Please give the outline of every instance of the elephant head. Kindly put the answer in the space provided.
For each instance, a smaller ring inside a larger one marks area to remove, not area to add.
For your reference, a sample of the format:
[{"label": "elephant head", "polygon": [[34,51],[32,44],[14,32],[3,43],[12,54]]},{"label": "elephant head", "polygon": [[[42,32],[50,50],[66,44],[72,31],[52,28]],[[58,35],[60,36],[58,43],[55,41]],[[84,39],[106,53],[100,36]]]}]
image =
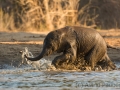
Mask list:
[{"label": "elephant head", "polygon": [[51,54],[52,54],[52,53],[57,51],[58,53],[62,51],[63,49],[63,45],[61,45],[63,41],[62,39],[64,35],[64,34],[63,32],[62,34],[60,30],[56,30],[51,32],[45,37],[43,44],[43,48],[41,52],[38,56],[34,58],[30,58],[25,55],[26,58],[32,61],[36,61],[39,60],[45,56],[47,56]]}]

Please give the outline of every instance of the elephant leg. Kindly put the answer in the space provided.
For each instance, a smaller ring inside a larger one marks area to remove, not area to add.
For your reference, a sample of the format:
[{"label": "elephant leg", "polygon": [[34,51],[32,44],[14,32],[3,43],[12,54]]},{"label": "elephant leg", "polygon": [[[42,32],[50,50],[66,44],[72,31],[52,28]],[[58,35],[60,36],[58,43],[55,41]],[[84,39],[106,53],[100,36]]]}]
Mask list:
[{"label": "elephant leg", "polygon": [[86,59],[89,63],[89,65],[90,65],[92,70],[94,70],[96,65],[97,65],[97,62],[102,59],[105,53],[105,51],[100,49],[99,47],[95,46],[95,47],[91,49],[85,57],[85,61]]},{"label": "elephant leg", "polygon": [[[55,57],[55,58],[52,62],[53,65],[57,68],[65,62],[67,62],[67,63],[71,61],[73,61],[74,60],[70,60],[74,57],[72,55],[68,53],[69,54],[63,54],[59,56]],[[72,63],[73,62],[71,62],[71,63]]]},{"label": "elephant leg", "polygon": [[115,64],[112,62],[107,54],[108,53],[106,53],[102,60],[103,61],[104,61],[103,65],[104,63],[103,69],[106,69],[107,71],[111,70],[115,70],[116,68]]},{"label": "elephant leg", "polygon": [[76,45],[76,41],[74,40],[70,41],[72,40],[68,40],[67,43],[68,43],[66,49],[64,50],[62,55],[55,57],[55,58],[52,62],[52,63],[56,68],[63,64],[64,62],[68,64],[69,63],[70,64],[74,63],[74,62],[76,58],[76,49],[77,51]]}]

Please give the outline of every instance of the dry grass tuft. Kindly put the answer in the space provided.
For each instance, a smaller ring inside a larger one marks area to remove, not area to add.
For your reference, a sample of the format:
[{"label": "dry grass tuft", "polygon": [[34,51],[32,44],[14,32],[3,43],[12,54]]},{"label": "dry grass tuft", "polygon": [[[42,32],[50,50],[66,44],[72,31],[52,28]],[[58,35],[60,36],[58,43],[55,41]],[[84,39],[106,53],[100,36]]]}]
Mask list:
[{"label": "dry grass tuft", "polygon": [[[77,12],[76,2],[77,4],[79,0],[74,1],[72,0],[39,0],[16,0],[6,1],[8,0],[3,1],[1,0],[1,10],[0,14],[4,14],[5,15],[1,15],[0,19],[5,18],[7,19],[7,16],[4,16],[8,14],[14,22],[12,22],[13,26],[21,30],[26,30],[32,28],[30,29],[45,30],[51,30],[62,27],[68,25],[74,25],[76,24],[77,16],[76,18]],[[8,25],[5,21],[1,20],[0,25],[1,23],[8,26],[1,26],[0,27],[1,28],[7,27],[7,28],[11,26],[10,24]],[[6,2],[9,3],[11,3],[11,5],[6,4]],[[5,3],[5,7],[4,5]],[[8,12],[9,11],[11,12]],[[9,22],[9,19],[8,20]],[[10,21],[11,23],[11,20]]]},{"label": "dry grass tuft", "polygon": [[47,30],[51,30],[63,27],[67,25],[79,25],[88,26],[99,29],[103,29],[120,28],[120,17],[119,19],[120,13],[120,0],[0,0],[0,29],[3,30],[14,30],[16,29],[21,31],[34,30],[42,30],[40,31]]}]

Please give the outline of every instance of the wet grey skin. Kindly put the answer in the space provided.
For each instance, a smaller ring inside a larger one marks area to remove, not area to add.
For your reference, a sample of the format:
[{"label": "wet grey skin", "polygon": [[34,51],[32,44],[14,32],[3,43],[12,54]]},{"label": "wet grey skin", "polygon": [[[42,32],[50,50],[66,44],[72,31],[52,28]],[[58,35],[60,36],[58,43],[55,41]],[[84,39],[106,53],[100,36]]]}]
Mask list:
[{"label": "wet grey skin", "polygon": [[32,61],[36,61],[39,60],[45,56],[51,55],[53,52],[62,53],[62,54],[54,58],[54,60],[52,62],[53,65],[57,68],[63,64],[63,63],[68,62],[68,64],[71,63],[79,63],[81,62],[76,62],[81,56],[88,64],[92,69],[93,70],[98,65],[99,65],[103,68],[111,68],[112,70],[116,69],[116,67],[114,63],[112,62],[107,53],[107,45],[105,41],[101,35],[95,30],[90,28],[81,27],[77,26],[67,26],[62,28],[61,28],[57,30],[52,31],[45,37],[43,45],[43,48],[41,52],[38,56],[34,58],[30,58],[26,56],[25,57],[30,60]]}]

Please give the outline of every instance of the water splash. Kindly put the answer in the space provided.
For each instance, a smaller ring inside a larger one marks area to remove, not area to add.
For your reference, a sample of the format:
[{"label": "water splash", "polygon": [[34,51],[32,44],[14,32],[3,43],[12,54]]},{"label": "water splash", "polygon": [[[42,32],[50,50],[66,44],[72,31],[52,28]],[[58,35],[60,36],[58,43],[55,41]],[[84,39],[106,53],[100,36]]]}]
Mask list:
[{"label": "water splash", "polygon": [[29,65],[34,69],[41,70],[55,70],[56,69],[52,64],[51,66],[51,61],[49,60],[47,60],[43,58],[37,61],[31,61],[26,58],[25,57],[26,54],[28,57],[34,58],[33,54],[29,51],[27,47],[24,48],[26,49],[22,51],[22,64],[25,62]]}]

